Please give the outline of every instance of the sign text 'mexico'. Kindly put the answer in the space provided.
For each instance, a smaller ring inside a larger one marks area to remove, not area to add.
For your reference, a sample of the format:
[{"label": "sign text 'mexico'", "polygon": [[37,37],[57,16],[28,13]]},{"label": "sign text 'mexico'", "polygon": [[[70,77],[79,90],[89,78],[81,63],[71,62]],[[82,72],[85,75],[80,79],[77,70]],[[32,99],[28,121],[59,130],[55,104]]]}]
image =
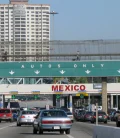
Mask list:
[{"label": "sign text 'mexico'", "polygon": [[85,91],[86,88],[85,85],[52,85],[52,91]]}]

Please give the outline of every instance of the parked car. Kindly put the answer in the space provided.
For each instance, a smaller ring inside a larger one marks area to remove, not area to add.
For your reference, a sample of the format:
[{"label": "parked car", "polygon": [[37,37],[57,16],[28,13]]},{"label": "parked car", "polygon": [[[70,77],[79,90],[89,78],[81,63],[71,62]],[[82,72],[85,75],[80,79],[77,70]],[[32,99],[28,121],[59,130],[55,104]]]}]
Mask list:
[{"label": "parked car", "polygon": [[32,125],[34,121],[35,118],[34,118],[38,113],[39,112],[28,110],[26,111],[22,111],[20,112],[18,117],[17,120],[17,126],[26,125]]},{"label": "parked car", "polygon": [[75,119],[78,121],[81,121],[82,119],[83,113],[86,111],[84,110],[80,110],[76,115]]},{"label": "parked car", "polygon": [[72,124],[71,120],[67,115],[64,110],[51,109],[49,110],[42,110],[40,114],[35,117],[36,119],[34,120],[33,127],[33,134],[36,134],[38,131],[40,135],[41,134],[45,131],[59,131],[61,135],[62,134],[63,134],[65,130],[66,134],[70,134],[70,130],[72,126]]},{"label": "parked car", "polygon": [[[102,122],[107,123],[108,118],[107,120],[107,114],[106,113],[102,111],[98,111],[98,122]],[[91,123],[97,122],[96,121],[96,112],[93,112],[91,118]]]},{"label": "parked car", "polygon": [[0,122],[3,121],[8,121],[12,122],[13,121],[13,117],[12,110],[10,109],[3,108],[5,109],[0,109]]}]

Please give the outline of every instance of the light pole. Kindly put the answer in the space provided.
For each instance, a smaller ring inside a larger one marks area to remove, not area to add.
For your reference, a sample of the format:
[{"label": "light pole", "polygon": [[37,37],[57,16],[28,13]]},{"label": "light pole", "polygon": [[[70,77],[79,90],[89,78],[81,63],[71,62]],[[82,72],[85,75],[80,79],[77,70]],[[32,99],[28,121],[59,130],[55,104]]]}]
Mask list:
[{"label": "light pole", "polygon": [[52,33],[52,38],[54,41],[54,15],[59,14],[57,12],[53,11],[48,13],[52,15],[53,15],[53,21],[52,25],[53,23],[52,30],[53,28]]}]

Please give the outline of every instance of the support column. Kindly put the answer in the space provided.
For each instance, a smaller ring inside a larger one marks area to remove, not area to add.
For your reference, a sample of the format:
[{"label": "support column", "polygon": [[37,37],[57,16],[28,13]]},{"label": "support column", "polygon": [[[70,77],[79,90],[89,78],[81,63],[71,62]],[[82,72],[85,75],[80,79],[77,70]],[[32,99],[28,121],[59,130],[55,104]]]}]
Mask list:
[{"label": "support column", "polygon": [[118,111],[118,94],[116,94],[116,107]]},{"label": "support column", "polygon": [[0,108],[5,108],[5,95],[0,95]]},{"label": "support column", "polygon": [[69,97],[69,105],[70,111],[72,114],[72,94],[70,94]]},{"label": "support column", "polygon": [[102,109],[105,113],[106,112],[107,115],[107,77],[102,77]]},{"label": "support column", "polygon": [[113,109],[113,95],[111,95],[111,109]]},{"label": "support column", "polygon": [[53,94],[53,106],[56,107],[56,94]]},{"label": "support column", "polygon": [[64,97],[64,107],[68,108],[67,107],[67,97],[68,96]]},{"label": "support column", "polygon": [[89,95],[88,100],[89,112],[90,110],[90,92]]}]

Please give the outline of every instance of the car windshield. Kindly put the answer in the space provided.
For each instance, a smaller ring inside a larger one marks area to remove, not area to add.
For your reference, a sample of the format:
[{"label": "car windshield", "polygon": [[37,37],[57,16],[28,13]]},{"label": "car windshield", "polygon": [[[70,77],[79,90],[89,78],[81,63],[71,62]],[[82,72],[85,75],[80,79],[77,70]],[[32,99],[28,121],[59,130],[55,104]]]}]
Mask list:
[{"label": "car windshield", "polygon": [[10,113],[10,110],[8,109],[4,110],[0,110],[0,113]]},{"label": "car windshield", "polygon": [[28,114],[37,114],[37,112],[33,111],[23,111],[22,114],[25,114],[23,115]]},{"label": "car windshield", "polygon": [[67,114],[63,111],[44,111],[42,114],[43,117],[67,117]]}]

